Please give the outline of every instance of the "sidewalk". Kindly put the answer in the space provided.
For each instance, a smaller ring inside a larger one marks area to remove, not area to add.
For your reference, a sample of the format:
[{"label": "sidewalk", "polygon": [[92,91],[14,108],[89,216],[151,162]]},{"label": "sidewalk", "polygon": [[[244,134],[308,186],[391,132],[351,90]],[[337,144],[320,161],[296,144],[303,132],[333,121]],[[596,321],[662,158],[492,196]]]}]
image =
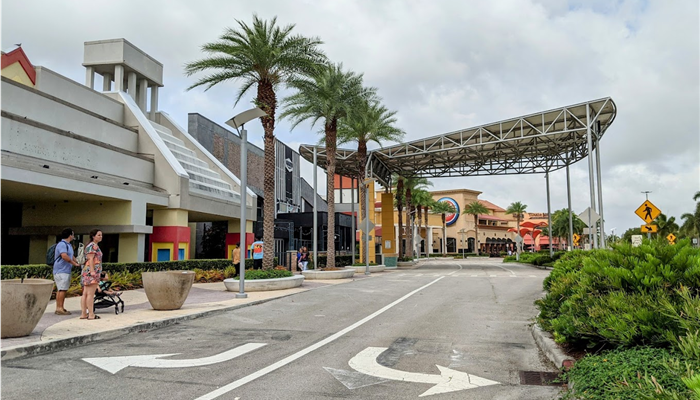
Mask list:
[{"label": "sidewalk", "polygon": [[111,339],[131,332],[152,329],[167,326],[178,322],[257,304],[325,286],[345,283],[366,277],[361,275],[349,279],[325,280],[305,280],[301,287],[283,290],[259,292],[248,292],[248,297],[244,299],[235,298],[236,292],[227,292],[223,282],[193,284],[187,299],[181,309],[169,311],[156,311],[151,308],[143,289],[124,291],[121,297],[125,304],[124,313],[115,314],[113,307],[94,310],[100,320],[80,320],[80,297],[66,298],[65,307],[73,315],[65,316],[55,314],[55,300],[50,301],[43,316],[31,335],[25,337],[1,339],[0,344],[1,361],[55,351],[99,340]]}]

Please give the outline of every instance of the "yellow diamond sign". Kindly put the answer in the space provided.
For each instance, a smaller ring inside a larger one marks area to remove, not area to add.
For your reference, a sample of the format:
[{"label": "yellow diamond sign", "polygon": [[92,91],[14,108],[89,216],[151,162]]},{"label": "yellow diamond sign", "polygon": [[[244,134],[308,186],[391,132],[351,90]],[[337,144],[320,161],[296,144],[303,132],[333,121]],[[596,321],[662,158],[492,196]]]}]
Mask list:
[{"label": "yellow diamond sign", "polygon": [[676,238],[676,236],[672,233],[671,233],[666,237],[669,242],[669,243],[673,244],[675,242]]},{"label": "yellow diamond sign", "polygon": [[574,243],[578,243],[580,239],[580,236],[578,234],[574,233],[573,235],[573,239]]},{"label": "yellow diamond sign", "polygon": [[634,213],[638,216],[648,224],[652,222],[661,212],[657,207],[653,205],[650,201],[646,200]]},{"label": "yellow diamond sign", "polygon": [[654,233],[658,232],[658,225],[657,225],[646,224],[641,226],[641,232],[644,233]]}]

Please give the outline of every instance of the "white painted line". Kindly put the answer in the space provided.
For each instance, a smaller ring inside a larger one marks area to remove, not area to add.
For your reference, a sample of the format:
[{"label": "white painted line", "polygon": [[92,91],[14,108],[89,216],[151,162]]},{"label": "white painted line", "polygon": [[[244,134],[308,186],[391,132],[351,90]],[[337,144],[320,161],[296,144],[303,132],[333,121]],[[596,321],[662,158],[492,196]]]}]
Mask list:
[{"label": "white painted line", "polygon": [[477,275],[476,274],[472,274],[471,277],[477,277]]},{"label": "white painted line", "polygon": [[208,365],[228,361],[235,358],[266,345],[265,343],[249,343],[230,350],[208,357],[193,359],[161,359],[161,358],[179,354],[180,353],[168,354],[142,355],[109,357],[87,358],[83,358],[83,360],[98,367],[114,374],[127,367],[160,368],[183,368]]},{"label": "white painted line", "polygon": [[376,317],[415,294],[444,278],[443,276],[407,294],[370,315],[340,331],[310,346],[279,361],[249,375],[215,390],[196,399],[197,400],[209,400],[214,399],[256,379],[276,370],[322,347],[327,344],[332,342]]},{"label": "white painted line", "polygon": [[529,275],[529,277],[532,277],[533,278],[537,276],[533,275]]},{"label": "white painted line", "polygon": [[436,385],[420,395],[419,397],[462,390],[477,388],[482,386],[495,385],[500,383],[498,382],[483,378],[463,372],[436,365],[440,371],[440,375],[409,372],[394,369],[383,366],[377,362],[376,358],[388,348],[374,347],[368,347],[350,360],[349,363],[350,367],[361,373],[383,379],[387,379],[408,382],[428,383]]},{"label": "white painted line", "polygon": [[489,277],[495,277],[498,275],[489,275]]},{"label": "white painted line", "polygon": [[417,274],[414,276],[418,277],[423,276],[423,274]]}]

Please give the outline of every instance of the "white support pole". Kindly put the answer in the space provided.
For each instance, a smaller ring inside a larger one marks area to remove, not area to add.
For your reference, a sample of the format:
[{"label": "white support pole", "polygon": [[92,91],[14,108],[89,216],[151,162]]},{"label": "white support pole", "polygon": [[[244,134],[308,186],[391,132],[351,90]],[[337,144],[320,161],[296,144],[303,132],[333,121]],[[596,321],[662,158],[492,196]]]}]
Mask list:
[{"label": "white support pole", "polygon": [[239,292],[234,296],[237,298],[247,298],[247,295],[244,290],[245,282],[245,270],[246,250],[247,246],[246,241],[246,236],[247,184],[247,132],[243,125],[240,132],[241,142],[240,169],[240,241],[240,261],[241,261],[239,269]]},{"label": "white support pole", "polygon": [[317,196],[318,198],[317,189],[317,146],[314,146],[313,153],[313,252],[314,270],[318,270],[318,254],[317,250],[318,240],[318,226],[317,203]]},{"label": "white support pole", "polygon": [[103,92],[107,92],[111,91],[111,82],[113,77],[112,74],[108,73],[105,73],[101,76],[103,76]]},{"label": "white support pole", "polygon": [[551,210],[550,191],[549,172],[545,173],[546,183],[547,200],[548,220],[548,231],[549,249],[550,257],[553,257],[553,233],[552,229]]},{"label": "white support pole", "polygon": [[604,225],[604,214],[603,209],[602,190],[601,171],[600,162],[599,139],[599,132],[596,132],[596,145],[595,149],[596,161],[597,181],[598,201],[600,220],[600,248],[606,248],[605,232]]},{"label": "white support pole", "polygon": [[[355,192],[354,183],[355,179],[351,178],[351,226],[352,238],[351,243],[352,243],[351,247],[352,263],[353,265],[355,262],[355,255],[356,229],[355,224],[356,220],[354,203],[355,205]],[[341,194],[341,200],[342,198],[342,192]],[[359,191],[359,186],[358,189]]]},{"label": "white support pole", "polygon": [[124,91],[124,67],[121,65],[116,65],[115,68],[114,80],[115,84],[114,90],[118,92],[120,91]]},{"label": "white support pole", "polygon": [[145,79],[141,79],[140,81],[139,79],[138,100],[138,105],[141,110],[145,114],[147,110],[146,105],[147,107],[147,99],[148,81]]},{"label": "white support pole", "polygon": [[158,86],[152,86],[151,89],[151,94],[150,105],[149,118],[153,121],[155,122],[155,115],[158,110]]},{"label": "white support pole", "polygon": [[571,194],[570,175],[570,171],[568,163],[566,167],[567,187],[568,208],[569,214],[569,229],[568,244],[569,250],[573,250],[573,215],[571,201]]},{"label": "white support pole", "polygon": [[363,181],[363,185],[365,185],[364,207],[365,213],[365,225],[364,234],[365,242],[364,249],[366,268],[365,275],[370,275],[369,266],[370,263],[369,258],[370,253],[369,248],[370,226],[370,214],[368,209],[369,203],[369,184]]},{"label": "white support pole", "polygon": [[[593,159],[592,136],[590,114],[590,107],[588,103],[586,103],[586,124],[588,156],[589,175],[590,197],[590,209],[595,212],[595,194],[594,182]],[[589,244],[593,244],[593,248],[597,248],[597,235],[594,234],[595,230],[595,224],[592,220],[592,212],[589,215],[588,227],[589,229]]]},{"label": "white support pole", "polygon": [[137,81],[137,76],[135,72],[130,72],[128,73],[127,84],[127,91],[128,93],[136,103],[137,99],[136,93]]},{"label": "white support pole", "polygon": [[95,74],[94,67],[90,66],[86,67],[86,81],[85,85],[91,89],[94,89],[94,78]]}]

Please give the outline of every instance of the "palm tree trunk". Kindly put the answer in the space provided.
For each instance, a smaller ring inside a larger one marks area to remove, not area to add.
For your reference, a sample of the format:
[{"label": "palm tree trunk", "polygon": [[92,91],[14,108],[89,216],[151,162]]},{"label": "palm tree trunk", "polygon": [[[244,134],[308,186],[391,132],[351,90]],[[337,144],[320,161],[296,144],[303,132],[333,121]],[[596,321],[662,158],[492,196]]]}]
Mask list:
[{"label": "palm tree trunk", "polygon": [[[418,205],[417,208],[418,229],[418,237],[422,236],[422,206]],[[418,255],[420,259],[420,246],[419,244],[418,251]]]},{"label": "palm tree trunk", "polygon": [[409,250],[408,256],[413,259],[413,245],[412,241],[413,237],[412,232],[412,223],[411,219],[412,203],[411,191],[410,188],[406,188],[406,223],[407,227],[406,234],[406,246]]},{"label": "palm tree trunk", "polygon": [[433,239],[432,237],[428,238],[428,230],[429,232],[428,225],[428,216],[429,208],[430,207],[426,206],[424,212],[425,219],[426,239],[426,247],[425,245],[426,250],[426,254],[428,257],[431,252],[432,254],[432,243]]},{"label": "palm tree trunk", "polygon": [[[366,193],[366,187],[364,183],[365,175],[365,167],[367,160],[367,146],[366,142],[360,140],[358,143],[358,157],[357,174],[359,190],[359,196],[358,201],[360,205],[360,220],[363,220],[368,215],[367,210],[370,206],[364,204]],[[363,244],[360,246],[361,250],[361,255],[360,253],[361,260],[365,260],[369,255],[368,250]],[[365,226],[360,226],[359,229],[363,230]],[[373,199],[369,200],[373,202]],[[369,234],[367,231],[365,234]]]},{"label": "palm tree trunk", "polygon": [[475,253],[478,257],[479,253],[479,249],[478,232],[478,215],[475,214],[474,216],[475,228]]},{"label": "palm tree trunk", "polygon": [[327,122],[325,131],[326,137],[327,177],[327,201],[328,205],[327,220],[327,253],[326,268],[335,268],[335,228],[334,185],[336,158],[337,120]]},{"label": "palm tree trunk", "polygon": [[[264,187],[263,230],[263,269],[270,269],[274,268],[274,238],[275,200],[275,143],[274,132],[276,101],[276,97],[273,86],[270,82],[262,81],[258,85],[257,101],[263,111],[267,113],[266,117],[261,118],[264,131],[264,158],[265,162],[264,171]],[[244,187],[241,191],[242,204],[246,196]],[[241,243],[245,246],[245,233],[241,232],[242,238]]]}]

